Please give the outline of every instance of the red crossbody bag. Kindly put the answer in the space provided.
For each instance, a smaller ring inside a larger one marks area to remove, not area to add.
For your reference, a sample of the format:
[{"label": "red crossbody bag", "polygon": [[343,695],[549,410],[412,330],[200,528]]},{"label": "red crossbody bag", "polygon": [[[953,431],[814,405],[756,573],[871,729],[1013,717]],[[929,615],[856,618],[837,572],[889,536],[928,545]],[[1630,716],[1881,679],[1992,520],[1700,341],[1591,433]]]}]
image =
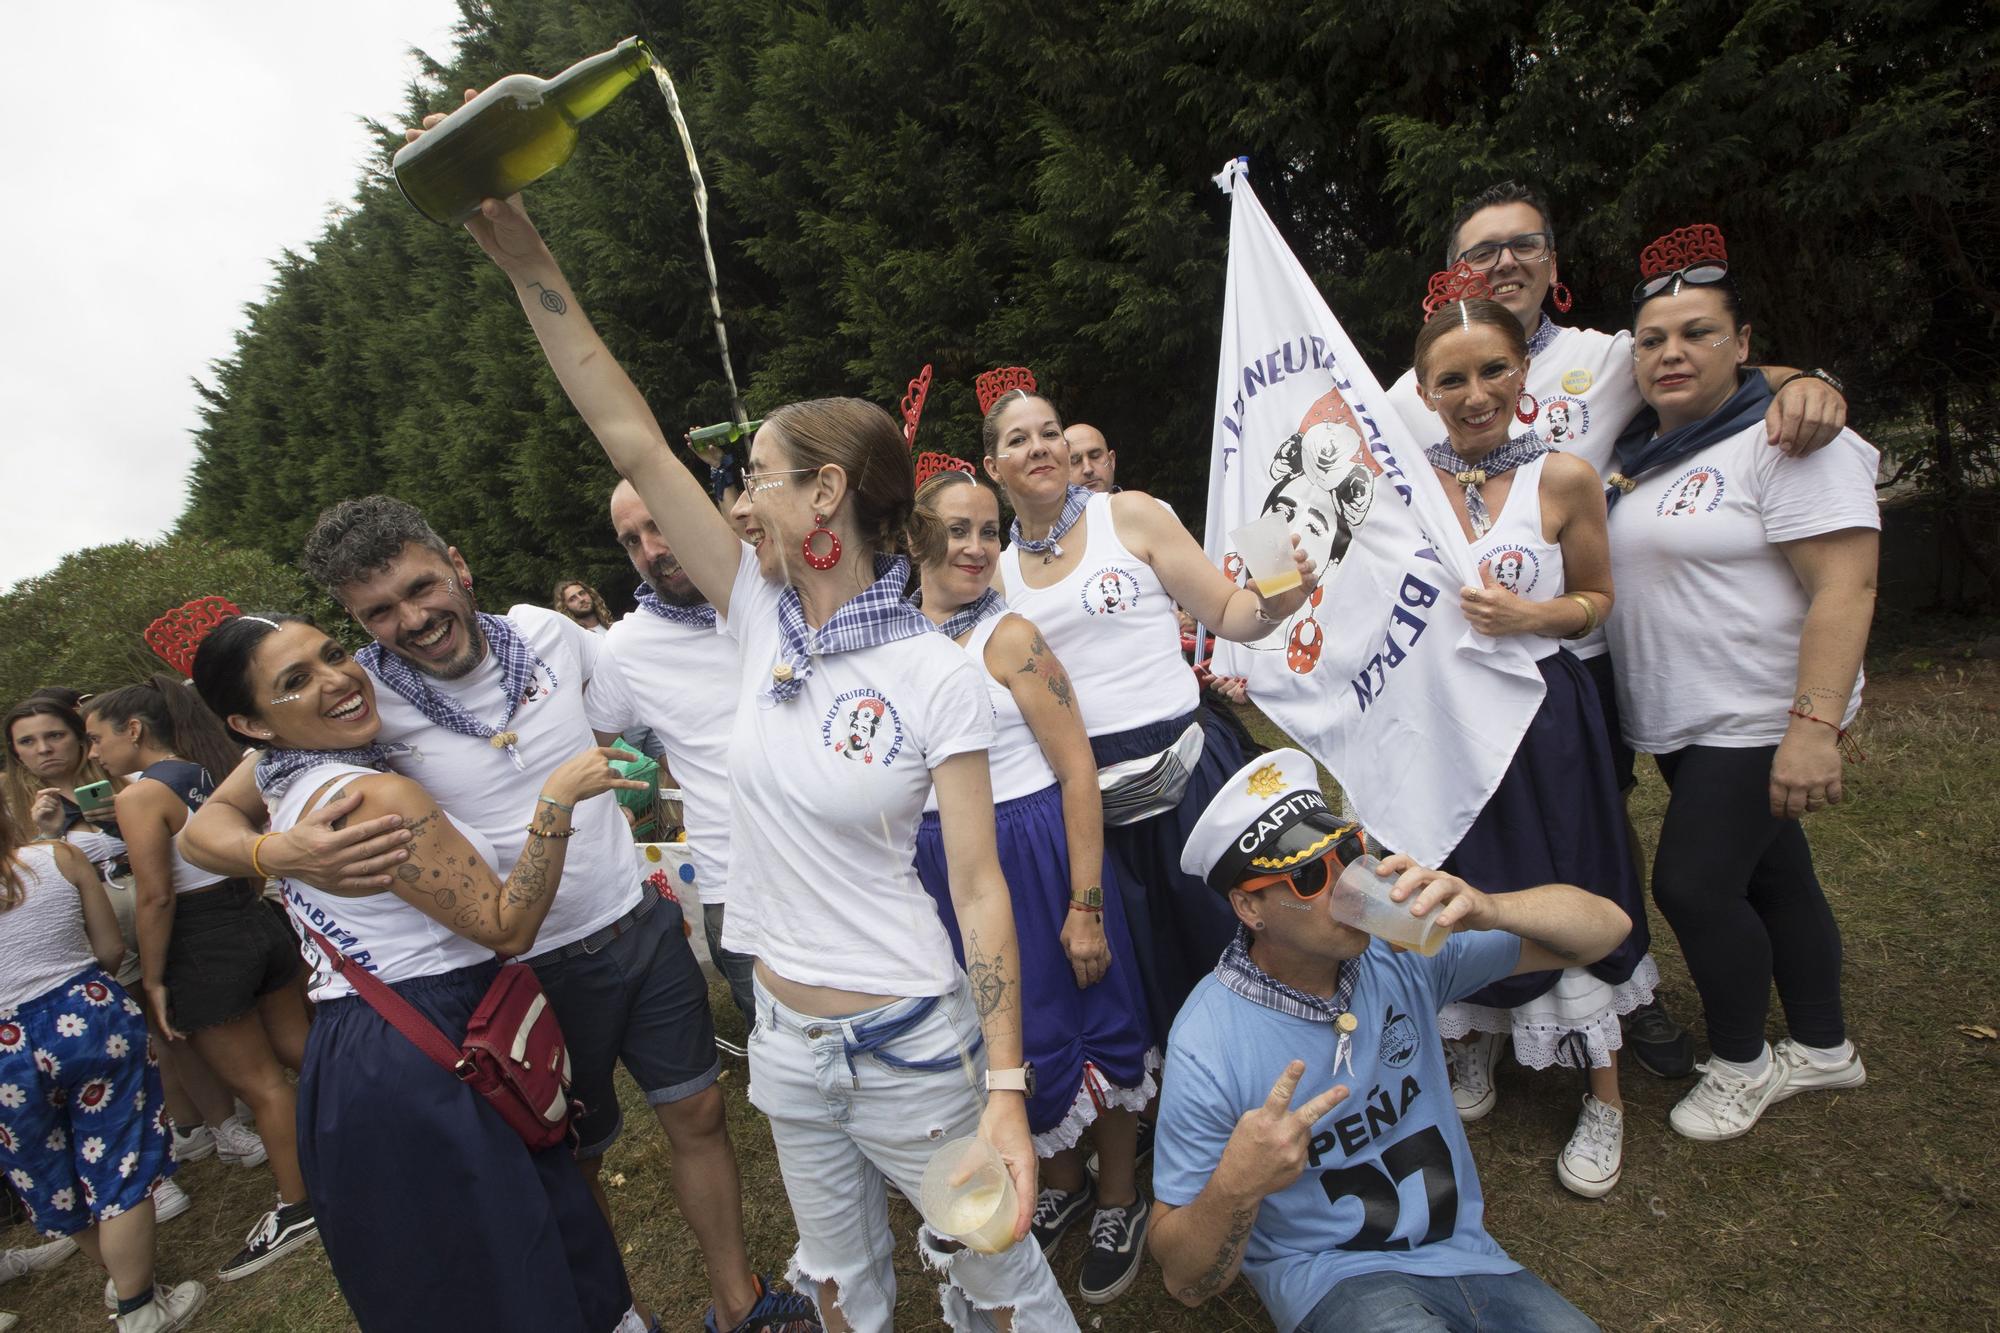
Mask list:
[{"label": "red crossbody bag", "polygon": [[308,928],[308,934],[332,966],[379,1015],[428,1057],[484,1097],[531,1149],[542,1150],[564,1142],[579,1105],[569,1096],[571,1065],[562,1031],[533,968],[522,964],[503,965],[468,1022],[464,1038],[459,1047],[388,985],[352,961],[321,934]]}]

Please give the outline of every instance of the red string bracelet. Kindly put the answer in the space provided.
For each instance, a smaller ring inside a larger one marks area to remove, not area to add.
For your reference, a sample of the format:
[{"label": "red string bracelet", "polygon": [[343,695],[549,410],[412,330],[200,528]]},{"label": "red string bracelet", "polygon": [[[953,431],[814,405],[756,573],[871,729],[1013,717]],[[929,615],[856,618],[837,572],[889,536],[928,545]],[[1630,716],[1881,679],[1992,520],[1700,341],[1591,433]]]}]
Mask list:
[{"label": "red string bracelet", "polygon": [[1836,734],[1838,750],[1847,762],[1863,762],[1866,758],[1854,737],[1845,729],[1833,723],[1807,712],[1791,707],[1788,712],[1791,716],[1814,722],[1832,729]]}]

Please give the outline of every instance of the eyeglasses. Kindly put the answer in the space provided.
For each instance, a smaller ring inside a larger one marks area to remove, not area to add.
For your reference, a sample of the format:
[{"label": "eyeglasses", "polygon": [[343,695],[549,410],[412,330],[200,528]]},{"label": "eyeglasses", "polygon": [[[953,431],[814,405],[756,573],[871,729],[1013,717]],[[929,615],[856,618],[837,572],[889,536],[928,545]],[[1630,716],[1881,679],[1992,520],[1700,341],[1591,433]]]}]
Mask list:
[{"label": "eyeglasses", "polygon": [[1536,263],[1547,258],[1552,247],[1552,237],[1547,231],[1520,234],[1504,241],[1483,242],[1468,248],[1459,254],[1456,262],[1463,263],[1476,271],[1486,271],[1496,266],[1503,250],[1511,253],[1518,263]]},{"label": "eyeglasses", "polygon": [[1728,264],[1721,260],[1706,260],[1699,263],[1658,275],[1643,281],[1634,287],[1633,302],[1639,304],[1663,291],[1671,284],[1695,285],[1709,285],[1722,281],[1728,274]]},{"label": "eyeglasses", "polygon": [[786,484],[781,480],[765,480],[772,478],[781,478],[795,475],[816,474],[821,468],[801,468],[786,470],[770,470],[758,472],[745,472],[741,474],[746,489],[754,492],[782,486]]},{"label": "eyeglasses", "polygon": [[1322,895],[1337,879],[1345,865],[1366,852],[1359,825],[1348,824],[1326,835],[1331,844],[1325,852],[1312,860],[1285,872],[1249,876],[1238,882],[1236,888],[1251,894],[1280,885],[1287,885],[1298,900],[1310,902]]}]

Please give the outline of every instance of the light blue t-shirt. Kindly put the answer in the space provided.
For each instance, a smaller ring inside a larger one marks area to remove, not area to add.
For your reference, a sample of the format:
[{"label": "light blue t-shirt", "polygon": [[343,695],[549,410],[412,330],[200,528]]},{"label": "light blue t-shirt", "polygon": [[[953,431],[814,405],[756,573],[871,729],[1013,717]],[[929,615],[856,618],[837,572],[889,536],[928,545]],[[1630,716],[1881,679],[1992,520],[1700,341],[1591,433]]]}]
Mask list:
[{"label": "light blue t-shirt", "polygon": [[1306,1169],[1291,1186],[1265,1198],[1246,1246],[1242,1270],[1281,1331],[1294,1330],[1337,1282],[1361,1274],[1389,1269],[1423,1276],[1504,1275],[1519,1268],[1483,1229],[1483,1197],[1467,1140],[1455,1108],[1435,1017],[1440,1007],[1514,971],[1519,955],[1519,938],[1498,931],[1455,933],[1435,957],[1396,952],[1375,940],[1363,956],[1350,1010],[1360,1023],[1351,1040],[1352,1073],[1332,1070],[1338,1031],[1330,1024],[1296,1018],[1248,1000],[1209,975],[1196,986],[1172,1027],[1162,1092],[1153,1176],[1157,1199],[1171,1207],[1190,1204],[1206,1184],[1242,1114],[1262,1104],[1290,1060],[1303,1059],[1307,1067],[1292,1103],[1296,1107],[1340,1082],[1350,1095],[1315,1125]]}]

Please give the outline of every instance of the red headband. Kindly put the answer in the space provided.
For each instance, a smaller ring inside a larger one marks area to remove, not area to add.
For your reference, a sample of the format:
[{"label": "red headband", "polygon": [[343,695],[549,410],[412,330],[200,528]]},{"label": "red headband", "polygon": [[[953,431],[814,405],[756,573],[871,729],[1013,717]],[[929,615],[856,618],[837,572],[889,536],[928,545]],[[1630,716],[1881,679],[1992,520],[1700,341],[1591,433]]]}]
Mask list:
[{"label": "red headband", "polygon": [[1678,271],[1707,262],[1728,262],[1725,239],[1721,229],[1713,224],[1703,223],[1679,228],[1656,239],[1643,250],[1640,259],[1641,279],[1649,279]]},{"label": "red headband", "polygon": [[1474,271],[1467,265],[1460,263],[1447,270],[1436,273],[1430,279],[1426,297],[1422,304],[1427,323],[1445,304],[1472,299],[1491,299],[1492,292],[1489,280],[1485,274]]},{"label": "red headband", "polygon": [[951,455],[932,451],[924,451],[917,456],[915,464],[915,484],[920,486],[933,477],[945,471],[958,471],[973,476],[977,475],[975,467],[969,462]]},{"label": "red headband", "polygon": [[209,596],[196,599],[165,613],[150,624],[144,632],[145,643],[160,657],[184,676],[189,676],[197,649],[207,634],[226,620],[242,614],[237,607],[221,596]]},{"label": "red headband", "polygon": [[995,402],[1008,393],[1018,389],[1032,394],[1039,388],[1033,372],[1024,366],[1000,367],[982,374],[975,379],[975,387],[980,410],[982,416],[991,410]]},{"label": "red headband", "polygon": [[904,425],[904,436],[908,447],[914,447],[918,427],[933,377],[933,366],[927,363],[915,378],[910,379],[906,392],[901,401],[900,410]]}]

